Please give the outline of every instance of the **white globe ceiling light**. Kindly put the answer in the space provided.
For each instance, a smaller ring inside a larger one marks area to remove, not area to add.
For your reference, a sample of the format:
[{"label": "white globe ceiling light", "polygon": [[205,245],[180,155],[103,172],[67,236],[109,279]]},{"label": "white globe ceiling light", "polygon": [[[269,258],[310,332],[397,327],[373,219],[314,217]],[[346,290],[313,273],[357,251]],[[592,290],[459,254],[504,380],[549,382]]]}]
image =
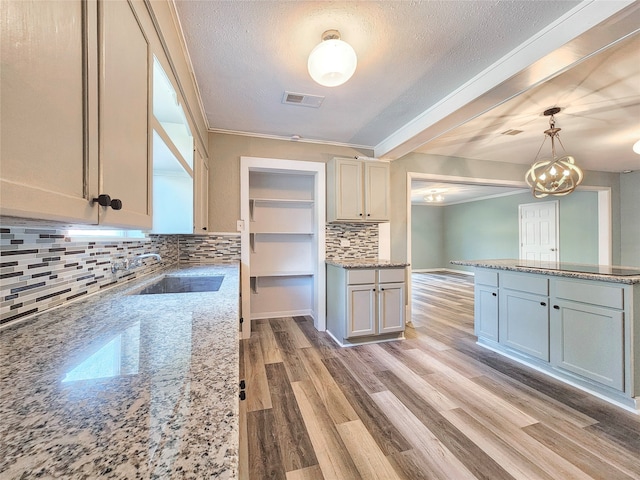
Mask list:
[{"label": "white globe ceiling light", "polygon": [[638,140],[633,146],[633,151],[638,154],[640,154],[640,140]]},{"label": "white globe ceiling light", "polygon": [[322,35],[322,42],[315,47],[310,54],[308,60],[308,70],[310,75],[314,81],[321,85],[329,87],[339,86],[349,80],[355,71],[357,64],[357,57],[355,52],[349,44],[340,39],[340,33],[336,30],[327,30]]},{"label": "white globe ceiling light", "polygon": [[549,117],[550,128],[543,132],[551,138],[552,158],[535,161],[547,137],[545,137],[532,166],[527,173],[525,179],[531,189],[535,198],[543,198],[549,195],[558,196],[562,196],[570,194],[583,181],[583,172],[575,163],[575,158],[569,155],[565,155],[559,158],[556,156],[554,140],[557,138],[564,150],[564,148],[558,134],[562,129],[555,127],[554,114],[560,113],[561,108],[555,107],[545,111],[544,115]]}]

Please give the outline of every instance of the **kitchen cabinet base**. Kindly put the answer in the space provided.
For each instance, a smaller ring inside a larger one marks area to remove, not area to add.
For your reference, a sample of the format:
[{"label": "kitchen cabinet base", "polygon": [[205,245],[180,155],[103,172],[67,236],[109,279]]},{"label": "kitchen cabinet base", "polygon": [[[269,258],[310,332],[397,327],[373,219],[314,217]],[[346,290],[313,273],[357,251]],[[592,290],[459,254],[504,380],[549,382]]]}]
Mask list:
[{"label": "kitchen cabinet base", "polygon": [[607,387],[557,367],[553,367],[549,363],[542,361],[493,341],[483,338],[478,338],[476,343],[480,346],[504,356],[515,361],[579,389],[631,412],[640,415],[640,397],[629,397],[619,391]]},{"label": "kitchen cabinet base", "polygon": [[387,334],[365,336],[361,336],[348,339],[338,339],[327,329],[326,332],[339,346],[344,347],[356,346],[360,345],[393,341],[405,339],[404,332],[399,332]]}]

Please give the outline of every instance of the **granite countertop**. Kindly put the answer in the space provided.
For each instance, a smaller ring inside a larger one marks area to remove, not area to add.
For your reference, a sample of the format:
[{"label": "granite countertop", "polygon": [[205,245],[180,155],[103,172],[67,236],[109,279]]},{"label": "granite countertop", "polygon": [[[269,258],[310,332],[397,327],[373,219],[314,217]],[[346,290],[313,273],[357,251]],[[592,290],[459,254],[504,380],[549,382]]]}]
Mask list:
[{"label": "granite countertop", "polygon": [[449,262],[454,265],[469,266],[549,275],[589,280],[605,281],[614,283],[631,284],[640,283],[640,274],[628,275],[640,271],[640,268],[636,267],[611,266],[539,261],[530,261],[514,259],[491,259],[489,260],[456,260]]},{"label": "granite countertop", "polygon": [[377,259],[368,259],[352,258],[346,259],[332,258],[325,260],[326,264],[348,269],[356,269],[367,268],[371,269],[388,268],[403,268],[409,266],[409,263],[403,262],[398,262],[389,260]]},{"label": "granite countertop", "polygon": [[[150,478],[231,479],[237,477],[238,433],[238,264],[177,267],[120,285],[60,308],[45,312],[28,321],[0,330],[0,371],[2,386],[0,405],[0,475],[1,479],[34,478]],[[225,275],[219,292],[148,295],[129,295],[165,275]]]}]

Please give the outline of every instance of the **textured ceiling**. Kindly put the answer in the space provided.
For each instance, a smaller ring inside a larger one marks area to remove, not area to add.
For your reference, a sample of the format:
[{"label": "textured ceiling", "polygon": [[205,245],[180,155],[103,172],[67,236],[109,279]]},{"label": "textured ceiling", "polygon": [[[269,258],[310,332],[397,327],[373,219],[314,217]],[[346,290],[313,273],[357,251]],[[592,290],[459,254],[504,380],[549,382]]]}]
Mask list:
[{"label": "textured ceiling", "polygon": [[[296,134],[305,138],[372,147],[576,5],[575,1],[296,1],[177,1],[176,6],[193,64],[210,128],[287,137]],[[352,45],[358,56],[358,67],[353,77],[343,86],[333,88],[323,87],[312,81],[307,71],[307,57],[319,41],[323,30],[338,28],[343,39]],[[294,92],[327,96],[319,110],[283,104],[281,100],[285,90]]]},{"label": "textured ceiling", "polygon": [[[318,141],[374,148],[376,153],[392,159],[414,150],[437,154],[529,164],[540,145],[547,120],[539,114],[553,104],[567,109],[556,117],[566,149],[577,146],[584,150],[585,168],[614,171],[640,168],[637,158],[628,153],[630,139],[640,136],[637,99],[640,61],[637,44],[612,50],[595,60],[581,63],[573,75],[575,62],[617,39],[618,23],[628,32],[639,28],[640,8],[627,0],[602,2],[550,1],[218,1],[174,0],[210,129],[284,138],[299,135],[303,141]],[[322,31],[337,28],[358,54],[358,67],[353,77],[344,86],[325,88],[312,81],[306,69],[308,53],[319,43]],[[495,79],[451,112],[435,113],[458,87],[479,83],[496,62],[525,62],[510,74]],[[284,91],[326,96],[319,109],[282,104]],[[507,138],[497,135],[508,128],[523,129],[525,133]],[[590,38],[578,37],[603,19],[607,19]],[[617,24],[606,18],[619,10],[625,13]],[[420,125],[428,117],[435,130]],[[551,77],[555,83],[537,86]],[[557,77],[565,65],[569,72]],[[570,123],[588,118],[590,123]],[[613,160],[603,164],[603,156]]]}]

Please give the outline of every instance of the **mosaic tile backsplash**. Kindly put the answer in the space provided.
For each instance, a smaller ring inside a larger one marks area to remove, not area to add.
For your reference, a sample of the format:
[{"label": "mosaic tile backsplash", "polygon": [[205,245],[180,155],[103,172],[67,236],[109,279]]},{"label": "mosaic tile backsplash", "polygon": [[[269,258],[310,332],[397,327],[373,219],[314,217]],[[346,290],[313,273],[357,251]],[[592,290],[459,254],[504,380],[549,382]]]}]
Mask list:
[{"label": "mosaic tile backsplash", "polygon": [[[378,248],[379,228],[378,224],[354,224],[326,224],[326,258],[367,258],[372,259],[378,257]],[[349,240],[350,245],[347,247],[341,247],[341,241],[342,239]]]},{"label": "mosaic tile backsplash", "polygon": [[232,261],[239,261],[241,254],[241,239],[240,234],[213,234],[209,235],[181,235],[179,238],[179,262],[190,264],[205,264],[220,263]]},{"label": "mosaic tile backsplash", "polygon": [[[93,293],[120,282],[131,280],[179,262],[196,263],[221,263],[239,259],[239,237],[233,236],[197,236],[206,239],[207,249],[199,251],[196,260],[190,250],[194,246],[189,239],[190,235],[151,235],[145,239],[89,240],[75,241],[59,229],[31,227],[0,227],[0,325],[61,305],[81,296]],[[125,257],[130,259],[143,253],[159,253],[163,262],[150,258],[145,260],[142,266],[131,270],[112,273],[111,269],[112,259]],[[180,252],[181,244],[186,251]],[[215,249],[219,243],[222,249]],[[228,246],[237,244],[237,248]]]}]

